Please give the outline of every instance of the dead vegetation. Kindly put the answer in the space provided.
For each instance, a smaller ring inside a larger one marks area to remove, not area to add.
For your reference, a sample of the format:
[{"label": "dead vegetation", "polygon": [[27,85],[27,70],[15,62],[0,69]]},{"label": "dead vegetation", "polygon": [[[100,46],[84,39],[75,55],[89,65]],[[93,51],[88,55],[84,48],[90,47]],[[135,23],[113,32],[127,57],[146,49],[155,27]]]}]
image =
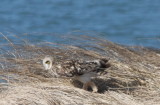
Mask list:
[{"label": "dead vegetation", "polygon": [[[76,40],[84,41],[85,43],[77,45],[68,45],[53,43],[45,42],[38,45],[32,45],[24,43],[18,44],[11,42],[7,37],[3,37],[5,38],[9,44],[3,45],[0,48],[0,58],[1,56],[0,65],[0,99],[0,105],[14,105],[12,104],[22,105],[22,104],[26,105],[30,104],[35,105],[71,105],[80,104],[91,105],[89,104],[98,105],[159,105],[160,103],[160,51],[141,47],[128,46],[124,46],[113,43],[108,41],[87,36],[81,36],[80,38],[72,37],[72,41]],[[78,59],[89,60],[101,58],[110,58],[109,62],[111,65],[111,67],[105,70],[106,71],[97,78],[93,80],[99,88],[98,93],[93,93],[81,89],[82,85],[79,82],[71,80],[68,78],[53,78],[51,73],[45,71],[42,65],[42,60],[45,55],[51,55],[59,64],[65,60],[70,59]]]}]

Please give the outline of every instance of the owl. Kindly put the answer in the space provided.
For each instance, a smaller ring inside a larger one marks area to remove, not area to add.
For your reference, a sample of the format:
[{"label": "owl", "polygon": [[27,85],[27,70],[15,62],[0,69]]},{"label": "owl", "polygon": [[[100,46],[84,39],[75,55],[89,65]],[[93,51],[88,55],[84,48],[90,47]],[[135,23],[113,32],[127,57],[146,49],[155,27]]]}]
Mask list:
[{"label": "owl", "polygon": [[87,91],[90,86],[92,90],[92,92],[97,92],[98,90],[98,89],[94,82],[91,81],[91,79],[97,77],[97,76],[100,71],[101,73],[111,65],[107,62],[109,61],[108,59],[104,59],[90,60],[66,60],[62,62],[58,63],[56,61],[55,62],[51,56],[46,56],[43,60],[43,65],[45,69],[46,70],[53,71],[50,73],[52,73],[54,77],[69,77],[73,79],[75,79],[83,83],[83,89]]}]

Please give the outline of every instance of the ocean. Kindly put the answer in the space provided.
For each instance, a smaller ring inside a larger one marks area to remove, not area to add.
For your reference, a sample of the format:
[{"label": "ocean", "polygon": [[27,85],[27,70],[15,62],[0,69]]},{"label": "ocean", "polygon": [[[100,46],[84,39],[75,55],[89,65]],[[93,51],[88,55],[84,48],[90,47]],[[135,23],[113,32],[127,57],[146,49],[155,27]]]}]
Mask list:
[{"label": "ocean", "polygon": [[[5,40],[4,35],[9,39],[13,40],[17,40],[17,37],[12,37],[15,35],[21,38],[25,38],[34,42],[46,41],[51,42],[62,43],[66,43],[61,36],[74,35],[87,35],[98,38],[101,38],[112,41],[119,44],[126,45],[132,45],[149,47],[160,48],[160,0],[100,0],[3,0],[0,4],[0,44],[5,43],[6,38]],[[69,42],[72,42],[71,38]]]}]

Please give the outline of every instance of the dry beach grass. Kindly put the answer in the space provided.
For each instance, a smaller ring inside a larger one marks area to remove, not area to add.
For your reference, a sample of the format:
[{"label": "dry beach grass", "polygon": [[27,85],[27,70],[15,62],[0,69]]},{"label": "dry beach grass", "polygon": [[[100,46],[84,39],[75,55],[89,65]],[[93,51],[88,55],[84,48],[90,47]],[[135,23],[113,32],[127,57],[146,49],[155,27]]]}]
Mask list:
[{"label": "dry beach grass", "polygon": [[[113,43],[109,41],[87,36],[75,37],[71,38],[78,40],[82,40],[87,43],[80,46],[73,45],[57,44],[58,43],[45,42],[38,45],[32,45],[29,43],[25,43],[17,44],[13,42],[5,36],[2,37],[10,44],[2,45],[0,49],[1,53],[0,54],[0,82],[0,105],[77,105],[75,104],[82,105],[135,105],[159,105],[160,103],[160,51],[158,50],[140,47],[128,46],[124,46]],[[105,70],[105,72],[95,79],[93,80],[99,88],[98,93],[94,93],[81,89],[81,83],[72,80],[68,78],[53,78],[51,73],[45,71],[42,65],[42,60],[45,55],[51,55],[59,63],[60,63],[67,59],[78,59],[89,60],[101,58],[110,58],[109,62],[111,65],[111,67]],[[4,49],[9,48],[11,49]]]}]

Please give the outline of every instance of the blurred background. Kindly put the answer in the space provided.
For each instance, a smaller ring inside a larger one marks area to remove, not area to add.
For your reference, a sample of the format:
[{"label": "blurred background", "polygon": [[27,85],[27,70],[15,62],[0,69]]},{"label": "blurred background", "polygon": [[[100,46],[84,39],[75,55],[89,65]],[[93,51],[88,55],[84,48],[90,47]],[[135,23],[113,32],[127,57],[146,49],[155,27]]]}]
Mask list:
[{"label": "blurred background", "polygon": [[16,40],[16,38],[10,36],[16,35],[23,38],[27,38],[29,40],[33,40],[36,42],[43,40],[53,42],[64,42],[60,36],[62,35],[66,36],[71,34],[76,35],[87,35],[95,37],[100,38],[106,39],[120,44],[127,45],[133,45],[144,46],[149,47],[160,48],[160,0],[2,0],[0,4],[0,33],[1,31],[0,38],[1,38],[0,43],[3,43],[2,37],[6,36],[12,40]]}]

